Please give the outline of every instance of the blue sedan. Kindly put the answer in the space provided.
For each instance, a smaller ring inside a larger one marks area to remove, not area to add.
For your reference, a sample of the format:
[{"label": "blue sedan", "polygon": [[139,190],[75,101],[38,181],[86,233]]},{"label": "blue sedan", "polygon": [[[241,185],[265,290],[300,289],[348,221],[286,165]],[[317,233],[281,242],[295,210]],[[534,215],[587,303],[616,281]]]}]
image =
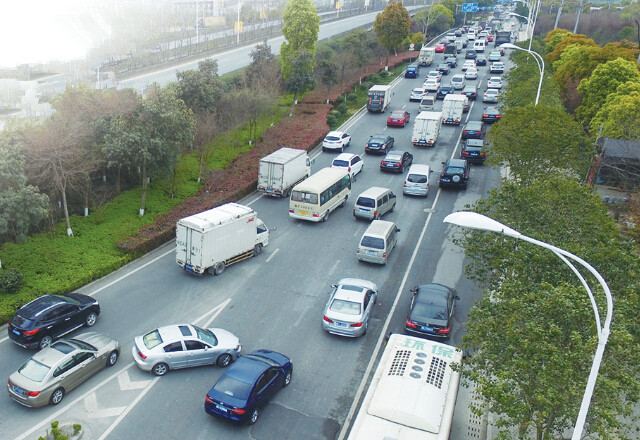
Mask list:
[{"label": "blue sedan", "polygon": [[205,410],[208,414],[221,417],[234,422],[253,424],[258,420],[262,406],[266,404],[275,393],[290,383],[292,375],[293,365],[288,357],[280,353],[262,349],[241,357],[227,369],[207,394],[204,406]]}]

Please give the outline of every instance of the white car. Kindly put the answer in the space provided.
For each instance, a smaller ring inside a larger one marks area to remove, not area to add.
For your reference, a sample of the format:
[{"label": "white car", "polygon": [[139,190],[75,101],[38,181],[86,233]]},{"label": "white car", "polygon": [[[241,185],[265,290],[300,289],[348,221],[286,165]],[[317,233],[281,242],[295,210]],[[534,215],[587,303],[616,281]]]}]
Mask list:
[{"label": "white car", "polygon": [[428,79],[423,85],[424,89],[427,91],[437,92],[439,90],[440,86],[440,81],[435,79]]},{"label": "white car", "polygon": [[455,90],[461,90],[466,86],[466,82],[465,75],[461,74],[455,74],[451,79],[451,85],[454,89]]},{"label": "white car", "polygon": [[428,72],[426,79],[436,79],[439,81],[440,81],[442,77],[442,73],[439,71],[433,70]]},{"label": "white car", "polygon": [[490,77],[487,84],[487,88],[500,89],[502,88],[502,79],[499,77]]},{"label": "white car", "polygon": [[466,71],[469,68],[474,68],[476,67],[476,63],[475,60],[470,59],[465,61],[462,66],[462,71]]},{"label": "white car", "polygon": [[323,141],[322,148],[323,151],[332,150],[338,150],[341,152],[350,145],[351,136],[346,133],[339,131],[330,131],[326,136]]},{"label": "white car", "polygon": [[504,64],[501,62],[492,62],[490,68],[490,73],[504,73]]},{"label": "white car", "polygon": [[424,96],[426,96],[427,92],[424,88],[416,88],[414,89],[413,89],[410,95],[410,101],[421,101]]},{"label": "white car", "polygon": [[355,180],[355,176],[361,172],[363,168],[363,161],[361,157],[357,154],[345,153],[341,153],[333,159],[331,164],[331,168],[342,168],[348,171],[350,176],[352,180]]},{"label": "white car", "polygon": [[477,79],[478,77],[478,72],[477,68],[473,67],[469,67],[471,68],[466,69],[465,74],[465,79]]},{"label": "white car", "polygon": [[483,100],[481,101],[486,102],[497,103],[499,94],[500,93],[498,89],[487,89],[484,94],[483,96]]}]

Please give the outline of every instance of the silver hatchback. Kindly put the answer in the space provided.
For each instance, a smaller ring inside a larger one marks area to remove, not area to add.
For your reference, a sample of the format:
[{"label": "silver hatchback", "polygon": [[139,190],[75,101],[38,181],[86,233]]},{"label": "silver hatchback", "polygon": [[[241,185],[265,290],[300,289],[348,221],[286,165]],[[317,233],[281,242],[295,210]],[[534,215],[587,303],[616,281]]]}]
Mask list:
[{"label": "silver hatchback", "polygon": [[135,337],[132,353],[134,359],[139,368],[145,371],[149,371],[158,376],[164,375],[171,369],[176,369],[215,364],[221,367],[226,367],[238,358],[242,347],[237,337],[228,331],[218,328],[205,329],[189,324],[162,326],[142,336]]},{"label": "silver hatchback", "polygon": [[325,307],[322,323],[323,329],[333,334],[352,337],[358,337],[366,333],[370,316],[372,314],[373,306],[376,302],[378,291],[376,284],[366,280],[351,278],[344,278],[332,286],[334,288],[330,293],[330,297]]}]

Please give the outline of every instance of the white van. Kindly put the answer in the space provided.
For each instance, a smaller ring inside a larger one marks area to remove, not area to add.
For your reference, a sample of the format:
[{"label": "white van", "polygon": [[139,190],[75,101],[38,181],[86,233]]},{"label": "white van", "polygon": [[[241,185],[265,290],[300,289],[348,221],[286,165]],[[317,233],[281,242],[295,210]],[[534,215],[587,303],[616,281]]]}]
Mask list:
[{"label": "white van", "polygon": [[476,40],[474,43],[474,49],[477,53],[481,53],[484,52],[485,48],[485,40]]},{"label": "white van", "polygon": [[427,197],[429,189],[429,175],[431,172],[429,165],[419,164],[412,164],[408,172],[404,183],[403,192],[404,195],[417,195]]},{"label": "white van", "polygon": [[363,235],[360,242],[356,253],[358,260],[373,263],[382,264],[386,264],[390,254],[397,244],[397,235],[400,231],[394,222],[379,220],[373,220]]},{"label": "white van", "polygon": [[467,38],[470,42],[471,41],[475,40],[476,36],[475,31],[470,29],[467,34]]},{"label": "white van", "polygon": [[359,195],[356,200],[354,207],[353,214],[356,219],[363,218],[373,220],[379,219],[383,215],[394,210],[396,203],[396,196],[390,189],[378,187],[371,187]]}]

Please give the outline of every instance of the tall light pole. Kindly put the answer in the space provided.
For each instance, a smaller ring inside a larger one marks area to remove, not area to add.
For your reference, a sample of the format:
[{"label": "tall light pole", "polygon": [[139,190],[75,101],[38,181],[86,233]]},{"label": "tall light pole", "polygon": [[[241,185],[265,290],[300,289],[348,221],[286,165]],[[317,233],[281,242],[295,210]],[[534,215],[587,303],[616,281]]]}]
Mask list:
[{"label": "tall light pole", "polygon": [[535,51],[525,49],[510,43],[503,43],[498,47],[508,49],[515,49],[524,51],[532,55],[536,61],[540,72],[540,77],[534,105],[537,106],[539,100],[543,78],[545,66],[543,57]]},{"label": "tall light pole", "polygon": [[[567,251],[546,243],[524,235],[517,231],[486,216],[477,213],[464,211],[451,214],[444,218],[444,222],[467,228],[495,232],[510,237],[522,240],[550,250],[562,260],[576,275],[587,292],[591,302],[595,317],[597,331],[598,343],[580,408],[572,436],[572,440],[580,440],[582,436],[586,419],[601,363],[610,332],[613,309],[613,299],[609,288],[602,276],[594,268],[581,258]],[[605,293],[607,306],[607,310],[604,324],[601,325],[600,316],[596,302],[592,292],[583,276],[569,260],[576,262],[590,272],[596,279]]]}]

